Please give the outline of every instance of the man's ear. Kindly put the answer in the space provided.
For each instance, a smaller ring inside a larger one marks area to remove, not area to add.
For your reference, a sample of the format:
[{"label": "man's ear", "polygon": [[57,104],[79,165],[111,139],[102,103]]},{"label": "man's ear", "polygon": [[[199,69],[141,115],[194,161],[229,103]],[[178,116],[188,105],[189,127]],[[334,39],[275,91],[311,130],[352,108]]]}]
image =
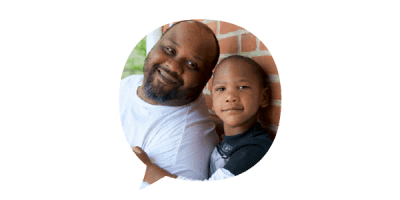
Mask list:
[{"label": "man's ear", "polygon": [[263,108],[267,107],[268,105],[268,98],[269,100],[268,93],[268,87],[266,87],[261,90],[262,95],[262,99],[260,107],[261,106]]}]

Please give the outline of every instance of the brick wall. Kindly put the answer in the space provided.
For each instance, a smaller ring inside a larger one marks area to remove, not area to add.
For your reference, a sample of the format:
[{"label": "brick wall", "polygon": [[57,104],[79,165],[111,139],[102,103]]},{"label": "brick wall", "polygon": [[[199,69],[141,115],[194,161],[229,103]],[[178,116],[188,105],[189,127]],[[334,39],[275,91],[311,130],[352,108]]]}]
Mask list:
[{"label": "brick wall", "polygon": [[[265,128],[270,129],[270,135],[274,140],[279,124],[281,105],[281,89],[278,72],[274,61],[268,49],[258,38],[248,31],[241,27],[233,24],[221,21],[211,20],[198,19],[194,20],[206,24],[212,30],[217,37],[220,47],[220,60],[231,55],[240,55],[252,58],[261,65],[268,76],[270,98],[268,108],[262,109],[258,118]],[[212,116],[217,125],[217,131],[222,132],[222,122],[211,109],[212,101],[210,95],[211,79],[203,91],[206,97],[207,105]],[[170,26],[167,24],[163,26],[163,33]]]}]

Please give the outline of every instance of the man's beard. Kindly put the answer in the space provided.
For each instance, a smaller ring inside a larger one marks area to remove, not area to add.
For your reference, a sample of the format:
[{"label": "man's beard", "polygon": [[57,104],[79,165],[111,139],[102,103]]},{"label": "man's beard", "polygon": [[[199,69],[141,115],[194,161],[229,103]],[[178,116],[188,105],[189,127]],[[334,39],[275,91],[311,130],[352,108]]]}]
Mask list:
[{"label": "man's beard", "polygon": [[153,85],[154,78],[160,66],[158,65],[154,65],[150,70],[149,72],[146,80],[143,87],[143,93],[146,97],[146,98],[155,102],[155,103],[164,104],[169,101],[171,100],[178,99],[180,91],[178,90],[179,86],[179,85],[172,89],[172,90],[165,92],[162,90],[163,84],[159,81],[155,84]]}]

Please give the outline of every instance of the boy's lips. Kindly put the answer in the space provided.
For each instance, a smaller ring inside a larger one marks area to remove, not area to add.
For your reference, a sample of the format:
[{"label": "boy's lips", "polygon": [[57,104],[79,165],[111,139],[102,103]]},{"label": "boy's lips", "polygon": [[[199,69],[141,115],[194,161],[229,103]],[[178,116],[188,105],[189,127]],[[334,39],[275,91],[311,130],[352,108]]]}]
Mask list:
[{"label": "boy's lips", "polygon": [[229,112],[236,111],[240,111],[244,110],[243,107],[235,106],[231,106],[233,107],[229,107],[222,109],[222,112]]}]

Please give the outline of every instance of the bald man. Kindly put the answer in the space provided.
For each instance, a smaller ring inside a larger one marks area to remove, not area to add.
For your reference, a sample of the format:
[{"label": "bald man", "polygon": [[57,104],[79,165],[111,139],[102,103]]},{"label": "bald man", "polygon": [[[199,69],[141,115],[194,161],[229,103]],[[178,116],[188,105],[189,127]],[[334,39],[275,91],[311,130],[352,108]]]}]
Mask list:
[{"label": "bald man", "polygon": [[203,23],[192,21],[185,21],[176,24],[168,29],[146,57],[143,69],[143,75],[132,75],[122,80],[120,87],[120,115],[124,133],[131,147],[138,146],[142,148],[153,162],[162,168],[173,174],[199,180],[204,180],[208,178],[209,160],[211,152],[218,142],[218,139],[212,119],[209,114],[202,91],[211,76],[219,57],[219,47],[217,39],[211,30]]}]

